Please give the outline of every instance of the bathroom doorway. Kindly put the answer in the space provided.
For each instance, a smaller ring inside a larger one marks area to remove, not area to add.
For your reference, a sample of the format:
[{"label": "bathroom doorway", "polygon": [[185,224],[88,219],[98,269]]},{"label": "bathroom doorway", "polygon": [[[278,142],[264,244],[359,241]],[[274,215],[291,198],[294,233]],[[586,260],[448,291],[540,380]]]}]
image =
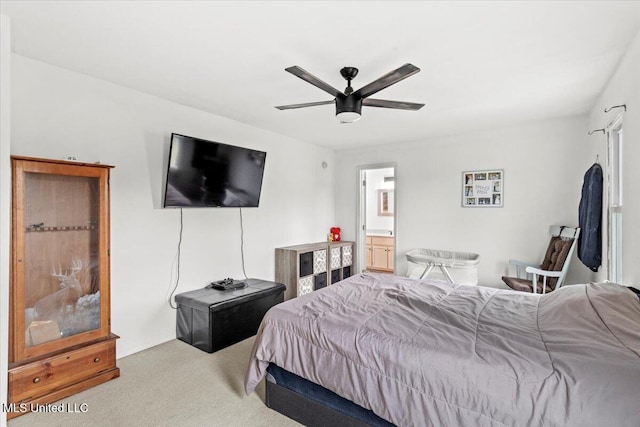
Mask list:
[{"label": "bathroom doorway", "polygon": [[395,247],[397,207],[396,187],[395,182],[396,168],[395,164],[384,164],[359,167],[358,174],[359,198],[357,219],[358,225],[357,251],[359,271],[363,272],[367,271],[393,274],[395,267]]}]

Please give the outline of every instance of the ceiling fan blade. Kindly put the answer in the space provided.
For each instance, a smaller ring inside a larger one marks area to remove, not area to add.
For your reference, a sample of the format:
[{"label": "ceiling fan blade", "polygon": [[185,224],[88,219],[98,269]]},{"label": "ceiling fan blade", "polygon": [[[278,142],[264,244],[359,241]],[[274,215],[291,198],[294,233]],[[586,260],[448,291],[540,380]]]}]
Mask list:
[{"label": "ceiling fan blade", "polygon": [[311,84],[336,97],[342,94],[339,90],[335,88],[314,76],[305,70],[297,66],[293,66],[285,69],[285,71],[289,72],[294,75]]},{"label": "ceiling fan blade", "polygon": [[281,106],[276,106],[277,109],[282,110],[294,109],[307,107],[323,105],[334,104],[336,100],[332,100],[328,101],[323,101],[306,103],[298,104],[285,105]]},{"label": "ceiling fan blade", "polygon": [[407,63],[399,68],[386,74],[378,79],[357,90],[354,94],[363,98],[367,97],[414,74],[415,74],[421,70],[419,68],[411,64]]},{"label": "ceiling fan blade", "polygon": [[377,107],[386,108],[407,110],[412,110],[416,111],[423,107],[425,104],[407,102],[384,100],[367,98],[362,100],[362,105],[365,106]]}]

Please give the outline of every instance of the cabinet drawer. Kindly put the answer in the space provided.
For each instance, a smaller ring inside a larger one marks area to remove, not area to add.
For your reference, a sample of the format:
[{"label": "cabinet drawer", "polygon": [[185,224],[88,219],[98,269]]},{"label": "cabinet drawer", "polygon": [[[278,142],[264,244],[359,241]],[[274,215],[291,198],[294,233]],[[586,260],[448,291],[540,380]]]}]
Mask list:
[{"label": "cabinet drawer", "polygon": [[304,277],[313,274],[313,252],[306,252],[299,255],[299,277]]},{"label": "cabinet drawer", "polygon": [[314,290],[317,290],[323,288],[327,286],[327,273],[325,272],[315,276],[314,281]]},{"label": "cabinet drawer", "polygon": [[8,374],[9,388],[9,398],[11,402],[18,402],[37,397],[49,393],[54,390],[69,386],[92,376],[102,371],[115,367],[115,340],[106,341],[78,349],[11,369]]},{"label": "cabinet drawer", "polygon": [[337,269],[341,267],[342,263],[342,257],[341,248],[339,247],[331,247],[330,250],[330,269]]},{"label": "cabinet drawer", "polygon": [[313,274],[317,274],[322,273],[327,271],[327,250],[323,249],[324,250],[318,250],[313,252]]},{"label": "cabinet drawer", "polygon": [[304,295],[313,291],[314,289],[314,281],[313,276],[308,276],[303,278],[299,279],[297,287],[297,292],[296,296],[299,296]]},{"label": "cabinet drawer", "polygon": [[342,249],[342,265],[345,266],[350,266],[352,263],[353,256],[352,258],[353,251],[352,250],[352,246],[343,246]]},{"label": "cabinet drawer", "polygon": [[371,245],[389,246],[393,246],[394,244],[394,238],[392,237],[380,236],[373,236],[375,237],[371,237]]}]

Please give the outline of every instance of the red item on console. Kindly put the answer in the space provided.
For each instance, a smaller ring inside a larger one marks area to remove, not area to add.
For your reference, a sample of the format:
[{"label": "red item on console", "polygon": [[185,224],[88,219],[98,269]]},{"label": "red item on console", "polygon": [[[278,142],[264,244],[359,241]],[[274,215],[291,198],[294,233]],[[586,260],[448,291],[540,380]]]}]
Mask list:
[{"label": "red item on console", "polygon": [[332,237],[332,241],[340,241],[341,239],[341,234],[340,236],[341,231],[340,227],[332,227],[331,226],[330,231]]}]

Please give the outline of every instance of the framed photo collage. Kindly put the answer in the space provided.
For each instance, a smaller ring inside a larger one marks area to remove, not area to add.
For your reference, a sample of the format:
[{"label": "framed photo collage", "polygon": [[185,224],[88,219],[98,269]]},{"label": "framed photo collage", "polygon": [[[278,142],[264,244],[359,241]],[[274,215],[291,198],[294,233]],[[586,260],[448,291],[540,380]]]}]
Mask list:
[{"label": "framed photo collage", "polygon": [[462,173],[462,207],[503,207],[504,170],[484,170],[482,171],[466,171]]}]

